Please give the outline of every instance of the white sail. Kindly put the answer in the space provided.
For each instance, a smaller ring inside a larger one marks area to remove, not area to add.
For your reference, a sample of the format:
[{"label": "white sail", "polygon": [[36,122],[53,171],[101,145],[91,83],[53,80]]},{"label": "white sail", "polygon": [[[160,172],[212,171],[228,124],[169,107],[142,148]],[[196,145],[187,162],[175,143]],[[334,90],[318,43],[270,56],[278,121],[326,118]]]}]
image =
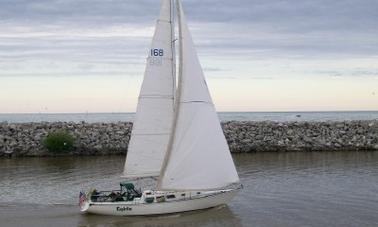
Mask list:
[{"label": "white sail", "polygon": [[239,182],[238,176],[214,106],[210,96],[204,76],[186,22],[181,5],[179,0],[178,1],[178,9],[180,37],[180,69],[177,100],[178,99],[176,119],[171,140],[171,150],[168,150],[162,169],[158,184],[159,190],[204,190],[224,187],[233,183]]},{"label": "white sail", "polygon": [[130,140],[127,155],[124,172],[124,177],[134,177],[157,176],[159,175],[164,156],[166,152],[172,125],[175,87],[175,62],[173,36],[174,38],[173,9],[173,0],[162,0],[161,10],[159,18],[157,21],[153,39],[147,60],[147,64],[138,102],[137,109]]}]

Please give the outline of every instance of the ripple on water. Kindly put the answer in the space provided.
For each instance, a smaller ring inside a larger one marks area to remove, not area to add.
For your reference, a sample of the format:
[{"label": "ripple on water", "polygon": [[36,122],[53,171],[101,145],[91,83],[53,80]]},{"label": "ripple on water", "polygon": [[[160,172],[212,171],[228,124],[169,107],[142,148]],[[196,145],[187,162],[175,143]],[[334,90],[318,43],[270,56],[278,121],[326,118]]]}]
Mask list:
[{"label": "ripple on water", "polygon": [[[219,226],[231,223],[235,226],[249,226],[258,226],[378,226],[378,219],[376,212],[378,208],[378,152],[315,152],[313,153],[271,153],[239,154],[233,156],[244,188],[226,209],[222,209],[208,213],[196,213],[192,216],[185,216],[189,223],[193,223],[211,226]],[[120,177],[124,163],[124,156],[106,156],[104,157],[76,157],[40,158],[0,159],[0,200],[1,204],[19,209],[21,204],[28,204],[42,206],[41,210],[48,209],[43,207],[52,204],[60,204],[58,211],[67,209],[67,215],[77,214],[76,208],[78,192],[82,189],[96,188],[101,189],[117,188],[120,181],[125,180]],[[142,219],[128,219],[128,224],[140,222],[142,226],[157,222],[165,224],[170,223],[184,223],[176,221],[182,217],[168,216],[161,219]],[[97,216],[75,216],[77,223],[85,225],[89,223],[101,221]],[[126,222],[125,220],[104,218],[112,225]],[[6,215],[15,215],[10,212]],[[222,219],[223,214],[226,218]]]}]

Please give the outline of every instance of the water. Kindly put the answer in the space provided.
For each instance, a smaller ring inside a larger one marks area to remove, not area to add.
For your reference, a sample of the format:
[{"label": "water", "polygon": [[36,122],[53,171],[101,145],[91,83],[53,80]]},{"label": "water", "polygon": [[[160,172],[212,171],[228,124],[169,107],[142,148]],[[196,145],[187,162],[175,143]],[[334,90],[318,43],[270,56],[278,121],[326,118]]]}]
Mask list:
[{"label": "water", "polygon": [[123,168],[124,160],[123,156],[85,157],[35,158],[0,159],[0,216],[1,226],[153,226],[212,226],[359,226],[378,226],[378,152],[317,152],[312,153],[265,153],[239,154],[233,156],[244,188],[228,206],[201,211],[151,217],[111,217],[92,215],[80,215],[77,203],[79,189],[94,187],[101,189],[116,188],[120,180],[119,175]]},{"label": "water", "polygon": [[[225,121],[235,120],[240,121],[276,121],[280,122],[289,121],[332,121],[355,120],[369,120],[378,119],[378,111],[339,111],[337,112],[220,112],[219,114],[220,120]],[[0,122],[38,122],[45,121],[49,122],[66,121],[78,122],[82,121],[91,122],[108,122],[129,121],[133,121],[135,113],[67,113],[65,114],[0,114]]]}]

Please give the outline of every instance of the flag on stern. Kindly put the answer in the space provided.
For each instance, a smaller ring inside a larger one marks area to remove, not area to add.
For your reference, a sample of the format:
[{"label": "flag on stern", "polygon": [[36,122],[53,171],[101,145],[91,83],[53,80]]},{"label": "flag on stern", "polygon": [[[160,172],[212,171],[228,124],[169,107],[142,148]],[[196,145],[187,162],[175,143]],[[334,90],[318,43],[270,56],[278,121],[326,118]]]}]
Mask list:
[{"label": "flag on stern", "polygon": [[87,199],[86,194],[82,191],[80,191],[79,200],[79,206],[81,207]]}]

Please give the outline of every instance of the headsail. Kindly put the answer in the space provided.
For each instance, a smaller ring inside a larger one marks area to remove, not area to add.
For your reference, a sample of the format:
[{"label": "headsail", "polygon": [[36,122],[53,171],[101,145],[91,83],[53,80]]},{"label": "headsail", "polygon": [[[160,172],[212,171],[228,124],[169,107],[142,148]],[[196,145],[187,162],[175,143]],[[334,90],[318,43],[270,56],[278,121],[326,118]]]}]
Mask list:
[{"label": "headsail", "polygon": [[165,190],[192,190],[220,188],[239,181],[238,176],[232,158],[210,95],[207,86],[186,22],[182,8],[179,0],[177,0],[178,8],[180,38],[180,70],[177,99],[178,99],[176,118],[171,141],[171,150],[168,151],[162,169],[158,184],[158,189]]},{"label": "headsail", "polygon": [[162,0],[161,10],[159,18],[157,21],[153,39],[147,60],[147,64],[137,107],[136,116],[134,122],[125,165],[124,174],[125,177],[134,177],[157,176],[159,175],[163,159],[166,151],[172,124],[174,95],[175,91],[175,67],[174,44],[173,4],[173,0]]}]

